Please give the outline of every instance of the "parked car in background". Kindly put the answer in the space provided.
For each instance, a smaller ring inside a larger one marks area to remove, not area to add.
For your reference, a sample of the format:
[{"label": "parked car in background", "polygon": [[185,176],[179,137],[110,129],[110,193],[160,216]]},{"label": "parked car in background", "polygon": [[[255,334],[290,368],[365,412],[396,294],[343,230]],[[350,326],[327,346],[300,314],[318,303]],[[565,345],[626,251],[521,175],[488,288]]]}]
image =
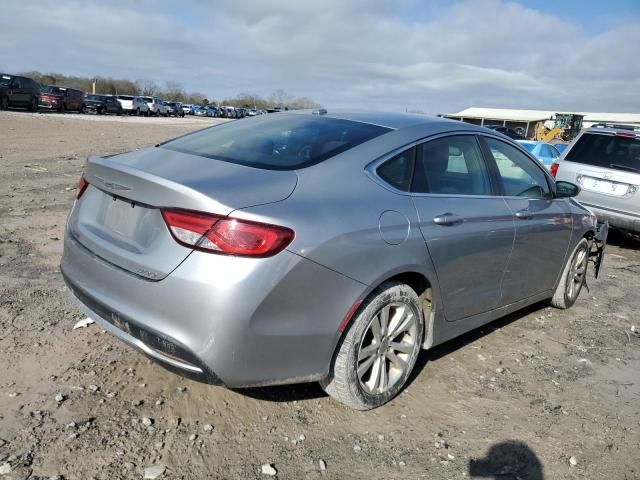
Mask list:
[{"label": "parked car in background", "polygon": [[168,116],[168,108],[160,98],[156,97],[141,97],[148,103],[150,115],[161,116]]},{"label": "parked car in background", "polygon": [[553,145],[560,154],[561,154],[566,150],[569,145],[570,144],[564,143],[556,143],[558,144],[553,144]]},{"label": "parked car in background", "polygon": [[209,112],[207,108],[198,106],[193,111],[193,115],[197,116],[201,116],[204,117],[209,116]]},{"label": "parked car in background", "polygon": [[552,145],[544,142],[528,140],[517,140],[515,141],[527,150],[549,170],[551,166],[560,156],[560,152]]},{"label": "parked car in background", "polygon": [[191,104],[182,104],[181,108],[182,108],[183,113],[186,115],[192,114],[191,109]]},{"label": "parked car in background", "polygon": [[46,85],[42,85],[40,91],[38,106],[37,108],[52,111],[58,111],[61,109],[62,101],[62,95],[61,95],[53,90],[52,87]]},{"label": "parked car in background", "polygon": [[168,114],[171,115],[178,117],[184,117],[184,113],[182,109],[182,104],[178,102],[165,102],[166,105],[168,109]]},{"label": "parked car in background", "polygon": [[97,114],[106,114],[113,113],[118,115],[122,115],[123,111],[122,105],[119,102],[115,96],[96,94],[90,94],[85,97],[85,107],[87,112],[94,112]]},{"label": "parked car in background", "polygon": [[140,96],[134,96],[132,102],[133,112],[131,113],[137,116],[150,116],[150,111],[148,103]]},{"label": "parked car in background", "polygon": [[409,379],[421,349],[428,349],[517,310],[547,299],[555,308],[571,308],[585,283],[590,252],[601,260],[607,229],[596,225],[596,216],[573,199],[580,187],[567,182],[556,182],[539,162],[505,136],[477,126],[418,115],[346,112],[332,114],[323,109],[256,117],[195,132],[155,146],[114,156],[88,158],[66,228],[61,272],[76,303],[103,328],[174,371],[205,382],[232,387],[318,381],[331,396],[351,407],[365,411],[394,399]]},{"label": "parked car in background", "polygon": [[123,113],[131,115],[135,112],[133,101],[135,97],[131,95],[117,95],[117,99],[122,107]]},{"label": "parked car in background", "polygon": [[495,131],[507,136],[512,139],[524,139],[524,136],[517,132],[513,129],[503,126],[499,125],[484,125],[484,127]]},{"label": "parked car in background", "polygon": [[69,111],[75,111],[80,113],[84,113],[84,93],[80,90],[62,86],[50,85],[51,92],[60,95],[61,99],[59,110],[62,113]]},{"label": "parked car in background", "polygon": [[40,103],[41,85],[28,77],[17,76],[5,74],[0,74],[0,110],[4,110],[15,107],[26,108],[32,112],[36,112]]},{"label": "parked car in background", "polygon": [[583,130],[556,162],[551,166],[551,174],[559,180],[577,183],[582,188],[576,200],[596,213],[599,219],[607,220],[611,226],[629,233],[640,239],[640,127],[634,126],[602,124]]}]

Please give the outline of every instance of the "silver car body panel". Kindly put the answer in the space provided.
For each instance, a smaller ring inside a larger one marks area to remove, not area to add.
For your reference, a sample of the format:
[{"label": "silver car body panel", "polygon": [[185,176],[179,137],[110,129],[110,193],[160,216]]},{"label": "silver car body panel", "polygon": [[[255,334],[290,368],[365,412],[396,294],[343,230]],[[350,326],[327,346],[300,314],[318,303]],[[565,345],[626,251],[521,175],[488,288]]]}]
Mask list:
[{"label": "silver car body panel", "polygon": [[[113,327],[130,330],[118,336],[162,363],[167,351],[184,375],[195,368],[212,374],[216,382],[235,387],[312,380],[326,376],[340,335],[339,327],[348,311],[387,279],[406,274],[422,276],[431,288],[424,348],[428,348],[553,294],[567,254],[583,236],[594,229],[591,214],[572,199],[542,201],[498,196],[474,197],[459,195],[411,194],[394,189],[377,178],[371,166],[414,144],[447,134],[474,134],[505,138],[470,124],[412,115],[386,115],[345,112],[332,116],[397,128],[317,164],[294,171],[268,171],[180,153],[159,147],[106,158],[90,158],[85,173],[90,186],[73,208],[69,218],[61,269],[73,295],[85,305],[85,310]],[[293,228],[296,236],[287,249],[269,258],[245,258],[194,251],[174,242],[162,220],[159,207],[185,208]],[[119,238],[117,230],[128,226],[106,222],[110,205],[117,204],[123,216],[136,211],[132,227]],[[460,212],[466,221],[450,228],[433,224],[433,217],[451,211]],[[527,208],[536,213],[529,220],[515,220],[515,212]],[[174,348],[187,356],[175,359]]]}]

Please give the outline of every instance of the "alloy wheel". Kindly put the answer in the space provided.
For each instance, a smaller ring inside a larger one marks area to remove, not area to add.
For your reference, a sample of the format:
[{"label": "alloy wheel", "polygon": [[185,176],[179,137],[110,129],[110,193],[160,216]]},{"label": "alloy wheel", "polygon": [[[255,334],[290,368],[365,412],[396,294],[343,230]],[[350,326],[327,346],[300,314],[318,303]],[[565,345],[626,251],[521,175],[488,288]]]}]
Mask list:
[{"label": "alloy wheel", "polygon": [[366,329],[359,347],[357,361],[357,375],[361,388],[369,394],[380,394],[387,391],[403,378],[408,369],[412,369],[414,347],[418,339],[418,319],[410,306],[399,302],[385,305],[372,319]]},{"label": "alloy wheel", "polygon": [[566,293],[567,297],[570,301],[574,301],[577,297],[585,280],[587,268],[588,255],[587,254],[587,248],[581,248],[576,252],[569,271],[569,277],[567,280]]}]

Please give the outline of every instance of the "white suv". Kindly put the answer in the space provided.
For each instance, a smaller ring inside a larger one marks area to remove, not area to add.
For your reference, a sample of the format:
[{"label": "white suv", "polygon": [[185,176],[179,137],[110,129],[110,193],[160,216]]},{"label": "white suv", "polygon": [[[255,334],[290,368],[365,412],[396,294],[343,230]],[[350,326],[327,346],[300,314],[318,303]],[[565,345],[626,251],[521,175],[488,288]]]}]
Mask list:
[{"label": "white suv", "polygon": [[599,221],[607,220],[611,226],[640,237],[640,161],[640,126],[598,124],[582,132],[556,162],[551,165],[550,172],[557,179],[577,184],[582,188],[577,200],[596,214]]}]

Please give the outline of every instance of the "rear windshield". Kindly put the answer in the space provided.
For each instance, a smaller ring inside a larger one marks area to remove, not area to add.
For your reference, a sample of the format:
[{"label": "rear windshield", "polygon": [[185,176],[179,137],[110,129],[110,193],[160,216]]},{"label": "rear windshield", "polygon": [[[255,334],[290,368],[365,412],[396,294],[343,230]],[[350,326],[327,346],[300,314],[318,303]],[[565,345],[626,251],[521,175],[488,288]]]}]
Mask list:
[{"label": "rear windshield", "polygon": [[123,100],[133,100],[133,96],[121,95],[120,95],[116,98]]},{"label": "rear windshield", "polygon": [[142,97],[142,99],[146,102],[153,102],[153,98],[149,97]]},{"label": "rear windshield", "polygon": [[106,98],[105,96],[97,95],[87,95],[86,99],[88,100],[95,101],[102,101]]},{"label": "rear windshield", "polygon": [[161,145],[165,148],[181,152],[264,169],[279,170],[291,170],[306,167],[323,161],[391,130],[375,125],[325,117],[305,115],[287,115],[277,114],[231,122],[181,137]]},{"label": "rear windshield", "polygon": [[565,160],[607,168],[616,168],[633,171],[640,171],[640,137],[629,137],[617,135],[594,134],[584,133],[566,155]]}]

